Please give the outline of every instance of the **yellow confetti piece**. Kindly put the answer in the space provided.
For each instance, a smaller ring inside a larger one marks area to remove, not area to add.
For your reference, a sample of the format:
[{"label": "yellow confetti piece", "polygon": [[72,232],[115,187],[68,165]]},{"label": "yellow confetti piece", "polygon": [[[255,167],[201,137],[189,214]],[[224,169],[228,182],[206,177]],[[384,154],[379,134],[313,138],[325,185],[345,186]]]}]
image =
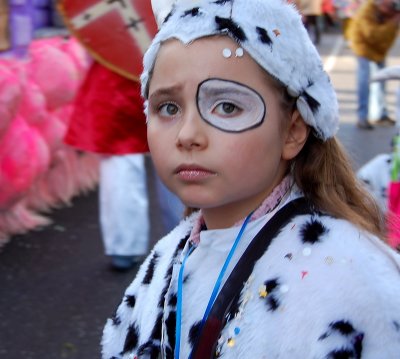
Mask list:
[{"label": "yellow confetti piece", "polygon": [[261,298],[265,298],[268,294],[267,289],[266,291],[266,287],[267,286],[263,285],[261,287],[260,285],[259,291],[259,295]]},{"label": "yellow confetti piece", "polygon": [[235,340],[233,338],[229,338],[227,342],[227,344],[229,347],[233,347],[235,344]]}]

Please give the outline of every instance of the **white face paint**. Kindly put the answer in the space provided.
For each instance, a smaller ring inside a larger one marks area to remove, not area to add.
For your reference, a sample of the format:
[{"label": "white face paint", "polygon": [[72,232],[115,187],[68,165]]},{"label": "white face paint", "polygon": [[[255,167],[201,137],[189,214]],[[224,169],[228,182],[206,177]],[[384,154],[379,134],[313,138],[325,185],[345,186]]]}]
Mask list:
[{"label": "white face paint", "polygon": [[266,114],[266,107],[263,98],[254,90],[247,86],[237,82],[215,78],[211,78],[204,81],[199,84],[196,97],[198,110],[204,121],[217,128],[223,131],[230,132],[240,132],[248,130],[258,126],[262,123]]}]

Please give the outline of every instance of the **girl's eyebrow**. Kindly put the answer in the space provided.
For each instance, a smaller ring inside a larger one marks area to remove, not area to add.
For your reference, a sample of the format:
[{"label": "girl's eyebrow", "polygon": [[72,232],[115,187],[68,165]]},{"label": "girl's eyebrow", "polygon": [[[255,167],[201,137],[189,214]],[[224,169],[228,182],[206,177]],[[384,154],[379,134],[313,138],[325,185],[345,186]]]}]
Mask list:
[{"label": "girl's eyebrow", "polygon": [[162,96],[165,95],[169,95],[178,93],[182,91],[182,85],[181,85],[177,84],[179,85],[175,85],[167,87],[162,87],[157,89],[149,95],[149,100],[150,100],[154,97]]}]

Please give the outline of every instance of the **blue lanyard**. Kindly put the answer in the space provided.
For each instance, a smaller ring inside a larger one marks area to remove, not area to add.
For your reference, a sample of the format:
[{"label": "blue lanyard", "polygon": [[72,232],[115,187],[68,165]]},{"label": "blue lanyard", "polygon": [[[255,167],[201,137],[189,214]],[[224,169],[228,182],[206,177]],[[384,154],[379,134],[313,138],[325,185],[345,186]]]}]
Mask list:
[{"label": "blue lanyard", "polygon": [[[201,331],[207,319],[213,305],[215,301],[225,273],[230,262],[247,225],[253,213],[252,211],[246,218],[236,238],[221,270],[213,290],[203,317],[199,332]],[[185,256],[179,271],[178,282],[177,314],[176,317],[176,337],[174,357],[176,359],[180,359],[181,324],[182,318],[182,310],[183,288],[183,276],[185,264],[187,259],[192,252],[196,248],[193,245],[188,251]],[[190,354],[189,358],[192,356]]]},{"label": "blue lanyard", "polygon": [[178,279],[178,294],[177,303],[176,326],[176,331],[175,354],[175,359],[179,359],[180,351],[181,328],[182,307],[183,287],[183,277],[184,267],[187,259],[191,253],[195,248],[195,246],[192,246],[188,251],[185,256],[180,269]]}]

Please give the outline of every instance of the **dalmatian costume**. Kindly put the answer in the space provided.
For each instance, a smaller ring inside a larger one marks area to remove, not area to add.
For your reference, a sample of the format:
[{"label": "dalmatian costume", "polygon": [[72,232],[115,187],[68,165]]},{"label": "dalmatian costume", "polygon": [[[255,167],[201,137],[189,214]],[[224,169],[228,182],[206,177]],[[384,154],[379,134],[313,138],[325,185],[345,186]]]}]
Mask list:
[{"label": "dalmatian costume", "polygon": [[[378,239],[343,220],[316,212],[294,217],[273,240],[270,246],[256,264],[252,273],[244,284],[239,299],[232,309],[219,339],[214,358],[317,359],[355,358],[372,359],[398,359],[400,351],[400,260],[398,255]],[[103,340],[103,359],[164,358],[173,358],[177,296],[177,280],[179,267],[190,245],[189,238],[195,227],[201,213],[194,213],[157,244],[141,267],[136,278],[127,289],[122,301],[114,315],[105,326]],[[199,244],[188,258],[184,277],[181,358],[188,358],[195,340],[211,291],[234,238],[240,229],[240,225],[220,230],[201,230]],[[232,266],[235,264],[247,245],[264,224],[285,204],[302,195],[294,188],[275,208],[249,223],[233,259]]]},{"label": "dalmatian costume", "polygon": [[[268,359],[398,359],[400,355],[400,256],[378,239],[348,222],[314,210],[309,213],[296,215],[280,230],[256,263],[226,316],[213,357],[231,359],[243,358]],[[203,316],[218,276],[231,247],[243,225],[243,221],[228,229],[208,230],[202,223],[202,215],[200,211],[186,218],[170,233],[158,242],[139,270],[136,277],[125,293],[121,303],[112,317],[107,321],[102,338],[102,359],[173,358],[178,338],[181,358],[188,358],[197,339]],[[144,58],[144,70],[141,78],[143,97],[147,97],[148,85],[159,48],[164,41],[174,37],[187,44],[201,37],[212,35],[227,35],[234,39],[263,68],[285,86],[289,94],[297,99],[297,107],[305,120],[321,140],[326,140],[336,133],[338,125],[338,108],[335,92],[294,6],[283,0],[178,0],[169,11],[156,14],[162,24]],[[278,185],[249,221],[223,278],[223,283],[249,244],[265,224],[283,207],[303,195],[289,176]],[[177,314],[182,314],[180,337],[176,323]],[[182,280],[178,277],[185,262]],[[183,311],[179,311],[179,297]]]}]

